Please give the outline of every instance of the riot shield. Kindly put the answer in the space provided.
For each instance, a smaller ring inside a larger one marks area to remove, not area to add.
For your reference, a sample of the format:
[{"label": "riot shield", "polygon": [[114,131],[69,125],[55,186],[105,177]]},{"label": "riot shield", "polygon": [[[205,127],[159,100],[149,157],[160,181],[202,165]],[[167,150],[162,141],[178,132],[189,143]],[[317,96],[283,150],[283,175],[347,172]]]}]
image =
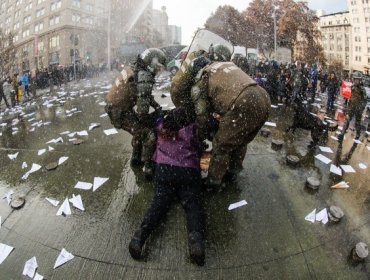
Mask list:
[{"label": "riot shield", "polygon": [[211,46],[219,45],[223,45],[229,49],[231,54],[233,54],[234,48],[232,44],[228,41],[216,34],[208,30],[204,29],[199,29],[196,33],[189,47],[186,58],[188,58],[192,53],[197,52],[202,50],[208,53]]}]

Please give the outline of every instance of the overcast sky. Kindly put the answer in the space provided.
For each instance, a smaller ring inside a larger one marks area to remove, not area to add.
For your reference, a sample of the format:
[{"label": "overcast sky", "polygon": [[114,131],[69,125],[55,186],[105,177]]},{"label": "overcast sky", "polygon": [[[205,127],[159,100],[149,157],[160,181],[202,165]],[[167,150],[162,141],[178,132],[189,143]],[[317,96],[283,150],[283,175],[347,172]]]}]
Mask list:
[{"label": "overcast sky", "polygon": [[[169,19],[169,24],[174,25],[182,26],[182,44],[188,44],[190,43],[195,30],[199,27],[204,27],[205,22],[212,12],[215,12],[218,6],[223,5],[230,5],[241,11],[245,10],[248,6],[251,0],[177,0],[153,0],[153,5],[155,9],[159,9],[163,6],[166,6]],[[325,10],[326,14],[336,12],[347,10],[347,0],[309,0],[308,4],[311,9],[316,10],[321,9]]]}]

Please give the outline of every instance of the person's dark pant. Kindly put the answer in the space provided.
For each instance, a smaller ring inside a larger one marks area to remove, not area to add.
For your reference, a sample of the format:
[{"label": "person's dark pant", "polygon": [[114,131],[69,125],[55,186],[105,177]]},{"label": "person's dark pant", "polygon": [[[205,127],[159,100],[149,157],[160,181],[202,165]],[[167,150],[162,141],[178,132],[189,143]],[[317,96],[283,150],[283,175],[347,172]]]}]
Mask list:
[{"label": "person's dark pant", "polygon": [[327,107],[327,111],[332,111],[334,108],[334,102],[336,98],[336,97],[335,93],[329,92],[328,93]]},{"label": "person's dark pant", "polygon": [[0,93],[0,105],[2,101],[3,98],[4,100],[4,101],[7,107],[9,108],[10,107],[8,102],[4,93]]},{"label": "person's dark pant", "polygon": [[155,167],[154,183],[155,187],[155,194],[150,207],[147,211],[141,225],[142,235],[145,241],[157,226],[164,217],[168,211],[172,202],[177,195],[182,205],[186,215],[188,233],[194,232],[198,232],[204,235],[204,215],[201,196],[201,178],[200,171],[193,168],[187,168],[174,166],[163,164],[157,164]]}]

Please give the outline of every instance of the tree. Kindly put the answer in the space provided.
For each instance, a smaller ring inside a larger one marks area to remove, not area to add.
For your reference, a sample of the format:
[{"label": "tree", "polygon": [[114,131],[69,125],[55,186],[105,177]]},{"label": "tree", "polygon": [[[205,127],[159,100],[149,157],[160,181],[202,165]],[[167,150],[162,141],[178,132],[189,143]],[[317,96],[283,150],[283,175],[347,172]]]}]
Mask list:
[{"label": "tree", "polygon": [[15,60],[15,50],[13,42],[13,37],[12,33],[6,34],[0,29],[0,77],[2,76],[9,75],[13,64]]},{"label": "tree", "polygon": [[214,14],[211,15],[207,20],[205,24],[205,28],[215,33],[229,41],[234,45],[244,45],[245,41],[248,36],[248,27],[247,23],[244,19],[240,12],[234,8],[228,5],[219,6]]}]

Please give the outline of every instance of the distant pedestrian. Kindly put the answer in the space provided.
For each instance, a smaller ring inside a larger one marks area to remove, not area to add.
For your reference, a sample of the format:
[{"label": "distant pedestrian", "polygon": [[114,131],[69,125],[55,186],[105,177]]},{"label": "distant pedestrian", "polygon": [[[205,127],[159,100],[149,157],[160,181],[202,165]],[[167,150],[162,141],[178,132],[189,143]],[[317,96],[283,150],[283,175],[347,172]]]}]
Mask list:
[{"label": "distant pedestrian", "polygon": [[0,80],[0,106],[3,98],[5,103],[5,104],[8,109],[10,107],[5,94],[4,85],[5,81]]},{"label": "distant pedestrian", "polygon": [[25,98],[27,98],[27,101],[30,97],[29,88],[29,76],[27,72],[24,72],[24,73],[21,78],[22,87],[23,91],[22,89]]},{"label": "distant pedestrian", "polygon": [[328,100],[327,98],[327,112],[332,112],[334,109],[334,103],[339,93],[339,88],[340,90],[339,83],[339,82],[335,73],[336,72],[331,72],[326,84]]}]

